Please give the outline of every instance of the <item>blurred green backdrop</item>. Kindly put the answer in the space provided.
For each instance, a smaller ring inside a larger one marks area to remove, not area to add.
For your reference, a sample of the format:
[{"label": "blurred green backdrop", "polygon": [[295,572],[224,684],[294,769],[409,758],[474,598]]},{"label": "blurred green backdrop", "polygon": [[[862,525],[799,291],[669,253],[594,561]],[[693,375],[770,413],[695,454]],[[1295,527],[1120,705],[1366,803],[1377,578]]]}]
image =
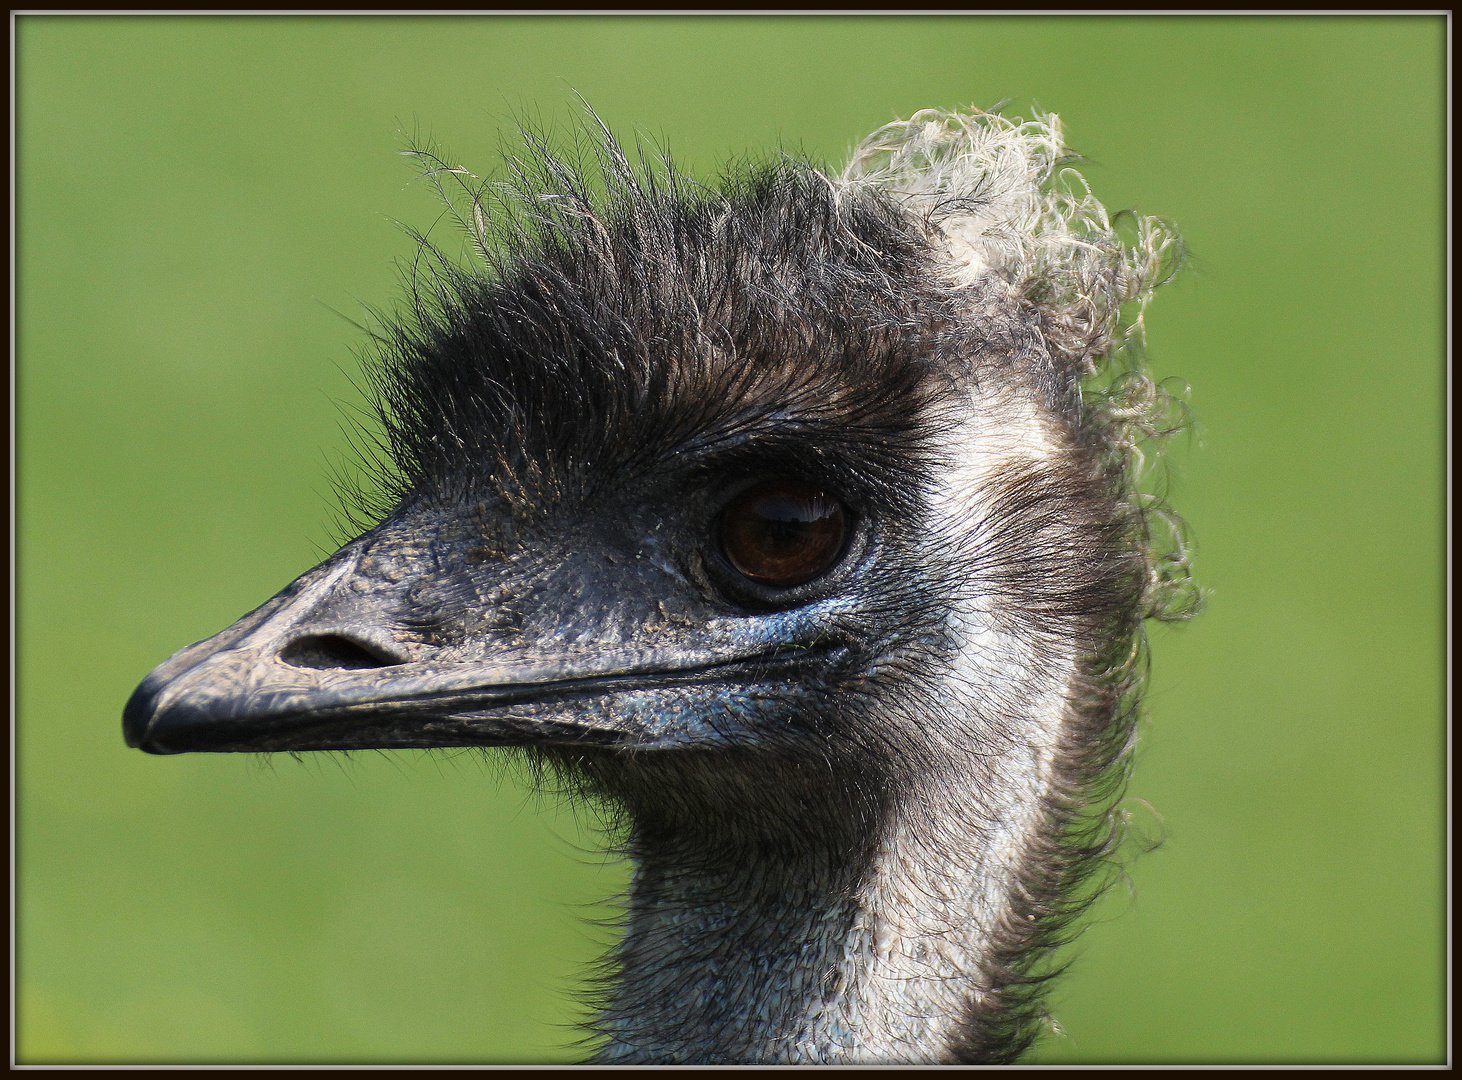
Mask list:
[{"label": "blurred green backdrop", "polygon": [[1167,839],[1102,906],[1052,1004],[1060,1028],[1033,1055],[1043,1062],[1439,1061],[1443,1047],[1443,82],[1446,23],[1442,17],[557,18],[18,17],[19,421],[19,1059],[28,1062],[572,1061],[573,988],[608,934],[584,925],[627,874],[594,854],[594,826],[474,756],[368,755],[354,759],[150,758],[122,746],[118,715],[131,688],[157,662],[257,605],[334,546],[330,468],[345,452],[339,421],[364,335],[339,316],[393,301],[413,245],[390,219],[431,227],[440,208],[396,152],[415,128],[484,171],[517,112],[572,124],[577,90],[615,127],[663,138],[690,172],[713,173],[728,156],[785,145],[837,164],[865,132],[922,107],[1011,102],[1007,114],[1057,110],[1102,201],[1173,218],[1195,253],[1191,269],[1160,294],[1148,320],[1154,365],[1191,383],[1199,436],[1176,449],[1171,498],[1195,530],[1210,610],[1189,627],[1153,631],[1153,691],[1132,793],[1159,813]]}]

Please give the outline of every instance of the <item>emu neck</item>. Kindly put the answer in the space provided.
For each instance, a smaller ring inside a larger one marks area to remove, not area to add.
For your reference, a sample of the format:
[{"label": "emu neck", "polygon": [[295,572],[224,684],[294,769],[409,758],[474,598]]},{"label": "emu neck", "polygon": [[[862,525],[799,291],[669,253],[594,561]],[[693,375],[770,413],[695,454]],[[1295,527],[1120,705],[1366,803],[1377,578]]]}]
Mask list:
[{"label": "emu neck", "polygon": [[849,867],[825,865],[797,876],[783,867],[752,864],[711,868],[700,862],[648,853],[641,861],[631,891],[632,916],[620,954],[621,974],[605,1020],[612,1039],[597,1060],[603,1062],[732,1064],[837,1059],[838,1050],[825,1046],[833,1026],[823,1014],[838,999],[845,947],[856,924],[855,875]]},{"label": "emu neck", "polygon": [[619,953],[621,973],[601,1024],[611,1038],[596,1060],[603,1063],[939,1063],[981,1058],[971,1027],[986,1001],[987,961],[1010,907],[1011,859],[1018,857],[1035,800],[994,815],[979,797],[957,797],[979,786],[947,775],[906,794],[872,821],[865,845],[844,834],[838,843],[787,849],[731,845],[722,858],[707,858],[703,838],[692,845],[688,836],[640,836],[627,935]]}]

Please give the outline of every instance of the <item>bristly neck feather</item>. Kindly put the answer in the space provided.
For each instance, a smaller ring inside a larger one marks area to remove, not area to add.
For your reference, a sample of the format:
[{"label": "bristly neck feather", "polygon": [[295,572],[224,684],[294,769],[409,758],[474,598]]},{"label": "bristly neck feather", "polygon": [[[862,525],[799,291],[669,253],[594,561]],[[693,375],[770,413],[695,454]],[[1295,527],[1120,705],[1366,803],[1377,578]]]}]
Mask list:
[{"label": "bristly neck feather", "polygon": [[608,1039],[595,1061],[602,1063],[941,1063],[1012,1058],[1024,1045],[996,1045],[974,1018],[989,1011],[1001,988],[990,984],[991,959],[1010,920],[1025,918],[1016,886],[1040,809],[1039,752],[1027,745],[997,756],[1010,788],[1008,806],[992,805],[989,772],[927,776],[884,809],[869,835],[790,851],[730,849],[707,858],[703,836],[640,838],[626,937],[617,955],[620,969],[599,1027]]}]

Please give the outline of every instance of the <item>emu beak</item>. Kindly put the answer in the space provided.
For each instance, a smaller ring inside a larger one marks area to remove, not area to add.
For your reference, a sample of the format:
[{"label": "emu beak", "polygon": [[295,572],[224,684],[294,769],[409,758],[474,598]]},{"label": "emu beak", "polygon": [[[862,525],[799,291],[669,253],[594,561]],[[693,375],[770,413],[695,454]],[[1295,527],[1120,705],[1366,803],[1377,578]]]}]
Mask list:
[{"label": "emu beak", "polygon": [[123,713],[127,745],[160,755],[192,751],[251,752],[554,744],[649,747],[676,741],[675,710],[619,710],[605,705],[618,695],[763,677],[778,660],[762,649],[686,647],[668,642],[546,651],[533,645],[474,656],[397,643],[388,627],[400,619],[402,584],[388,586],[356,571],[362,549],[352,545],[216,636],[181,651],[153,671],[134,692]]}]

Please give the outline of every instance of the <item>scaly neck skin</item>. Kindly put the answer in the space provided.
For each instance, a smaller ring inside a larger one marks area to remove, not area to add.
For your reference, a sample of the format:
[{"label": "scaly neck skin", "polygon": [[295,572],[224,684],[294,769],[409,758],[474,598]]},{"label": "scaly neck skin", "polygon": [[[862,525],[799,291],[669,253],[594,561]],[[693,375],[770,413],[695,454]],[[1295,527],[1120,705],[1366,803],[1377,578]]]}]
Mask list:
[{"label": "scaly neck skin", "polygon": [[622,971],[603,1022],[612,1039],[595,1060],[604,1063],[689,1063],[716,1064],[832,1060],[837,1053],[815,1045],[828,1037],[818,1016],[824,1001],[837,999],[836,978],[856,915],[849,868],[828,866],[798,875],[786,867],[750,864],[714,868],[649,853],[640,863],[631,892],[633,914],[619,956]]},{"label": "scaly neck skin", "polygon": [[774,855],[744,851],[715,865],[679,845],[640,846],[628,931],[619,955],[621,971],[601,1025],[611,1038],[595,1060],[600,1063],[935,1063],[961,1060],[970,1021],[988,982],[982,964],[990,955],[994,933],[1011,912],[1012,862],[1024,856],[1022,839],[1036,812],[1035,792],[998,809],[991,805],[987,771],[975,776],[925,778],[878,821],[877,838],[856,856],[843,850]]}]

